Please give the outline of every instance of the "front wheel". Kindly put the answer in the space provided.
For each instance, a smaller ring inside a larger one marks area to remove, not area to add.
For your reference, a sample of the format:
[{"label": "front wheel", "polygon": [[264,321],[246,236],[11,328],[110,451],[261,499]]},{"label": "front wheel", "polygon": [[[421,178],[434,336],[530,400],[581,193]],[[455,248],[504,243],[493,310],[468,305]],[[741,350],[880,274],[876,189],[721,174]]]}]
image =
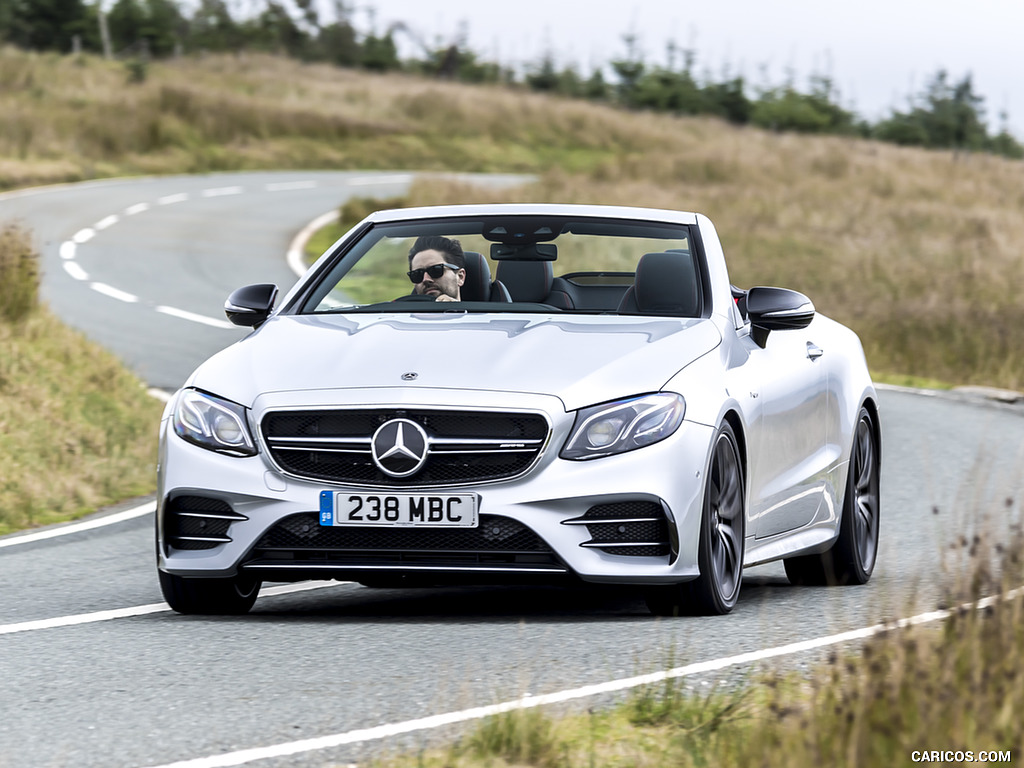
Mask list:
[{"label": "front wheel", "polygon": [[647,596],[648,609],[656,615],[673,616],[685,614],[719,615],[729,613],[737,602],[742,579],[746,510],[743,472],[735,433],[729,424],[725,422],[716,435],[705,489],[698,554],[699,578],[689,582],[651,589]]},{"label": "front wheel", "polygon": [[159,571],[160,586],[165,600],[175,612],[186,614],[221,615],[238,615],[247,613],[254,604],[259,592],[261,584],[260,580],[239,576],[231,578],[186,578]]},{"label": "front wheel", "polygon": [[874,420],[867,408],[861,408],[854,437],[839,535],[831,548],[822,554],[789,558],[785,560],[786,573],[791,583],[806,585],[859,585],[868,582],[875,565],[879,540],[880,512],[880,455]]}]

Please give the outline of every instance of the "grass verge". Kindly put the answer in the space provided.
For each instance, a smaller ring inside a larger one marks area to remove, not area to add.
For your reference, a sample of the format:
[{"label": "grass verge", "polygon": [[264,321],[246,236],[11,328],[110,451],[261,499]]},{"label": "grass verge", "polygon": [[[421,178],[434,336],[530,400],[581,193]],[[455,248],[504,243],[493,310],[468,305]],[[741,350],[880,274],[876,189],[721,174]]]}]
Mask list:
[{"label": "grass verge", "polygon": [[12,225],[0,229],[0,278],[6,309],[10,295],[21,297],[19,313],[5,312],[0,322],[0,494],[0,534],[77,517],[101,506],[151,492],[155,486],[156,436],[162,405],[147,394],[142,384],[116,358],[58,320],[37,302],[38,278],[35,253],[26,232]]},{"label": "grass verge", "polygon": [[[962,544],[973,567],[964,583],[949,592],[950,609],[938,621],[880,632],[854,650],[836,650],[806,673],[754,671],[746,682],[701,686],[674,677],[636,690],[617,706],[560,716],[534,709],[513,711],[487,719],[452,745],[369,761],[374,768],[637,768],[731,766],[794,768],[882,766],[911,766],[923,763],[1015,762],[1024,752],[1024,721],[1018,716],[1024,704],[1024,603],[1022,556],[1024,549],[1018,513],[999,545],[977,539]],[[1017,508],[1011,499],[1001,517]]]}]

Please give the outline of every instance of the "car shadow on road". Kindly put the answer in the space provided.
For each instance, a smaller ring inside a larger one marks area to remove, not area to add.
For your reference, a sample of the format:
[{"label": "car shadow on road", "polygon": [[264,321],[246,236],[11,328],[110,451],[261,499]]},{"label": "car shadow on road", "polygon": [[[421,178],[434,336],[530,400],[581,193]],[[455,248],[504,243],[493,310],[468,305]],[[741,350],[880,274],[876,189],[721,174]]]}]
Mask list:
[{"label": "car shadow on road", "polygon": [[[403,588],[373,588],[354,583],[339,583],[335,586],[303,592],[261,596],[250,613],[244,617],[194,617],[199,620],[234,621],[256,621],[265,620],[322,623],[405,622],[411,620],[444,624],[455,622],[492,623],[517,623],[525,620],[532,623],[653,622],[664,619],[652,615],[646,606],[643,588],[616,585],[520,586],[458,586]],[[761,609],[773,600],[784,600],[791,588],[784,575],[763,574],[745,575],[742,594],[733,613],[739,614]],[[717,617],[686,617],[697,621]]]}]

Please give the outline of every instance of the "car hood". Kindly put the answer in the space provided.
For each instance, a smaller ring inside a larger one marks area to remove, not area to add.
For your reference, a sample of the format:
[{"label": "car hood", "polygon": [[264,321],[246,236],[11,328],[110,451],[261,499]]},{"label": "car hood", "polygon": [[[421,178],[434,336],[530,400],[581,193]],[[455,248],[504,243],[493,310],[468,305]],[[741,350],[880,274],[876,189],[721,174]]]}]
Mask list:
[{"label": "car hood", "polygon": [[416,387],[547,394],[560,398],[568,410],[619,397],[659,390],[676,372],[720,344],[720,333],[710,320],[631,317],[574,316],[570,318],[513,314],[491,315],[425,313],[409,315],[388,314],[273,317],[255,332],[211,358],[194,373],[188,384],[250,406],[260,393],[330,389]]}]

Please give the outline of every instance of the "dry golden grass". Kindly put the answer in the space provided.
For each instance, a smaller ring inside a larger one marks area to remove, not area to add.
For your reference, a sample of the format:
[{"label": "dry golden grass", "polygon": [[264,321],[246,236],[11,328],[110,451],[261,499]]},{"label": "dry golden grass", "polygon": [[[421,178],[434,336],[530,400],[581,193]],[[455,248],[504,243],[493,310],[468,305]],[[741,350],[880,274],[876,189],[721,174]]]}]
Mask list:
[{"label": "dry golden grass", "polygon": [[143,82],[133,82],[125,66],[91,57],[63,57],[0,49],[0,188],[127,174],[270,168],[373,168],[451,171],[516,171],[537,174],[538,182],[516,190],[493,191],[435,180],[414,186],[410,204],[493,200],[610,203],[695,210],[707,214],[718,226],[735,284],[779,284],[806,292],[822,312],[855,328],[864,342],[869,363],[875,375],[909,375],[952,383],[1024,388],[1024,304],[1019,299],[1024,281],[1024,163],[986,156],[923,151],[846,138],[774,134],[709,119],[635,113],[506,88],[472,86],[341,70],[259,55],[205,57],[150,64]]},{"label": "dry golden grass", "polygon": [[18,324],[0,323],[0,489],[0,534],[72,518],[133,496],[152,492],[155,482],[157,432],[162,405],[147,394],[141,383],[125,370],[120,361],[63,324],[45,310],[37,310]]}]

